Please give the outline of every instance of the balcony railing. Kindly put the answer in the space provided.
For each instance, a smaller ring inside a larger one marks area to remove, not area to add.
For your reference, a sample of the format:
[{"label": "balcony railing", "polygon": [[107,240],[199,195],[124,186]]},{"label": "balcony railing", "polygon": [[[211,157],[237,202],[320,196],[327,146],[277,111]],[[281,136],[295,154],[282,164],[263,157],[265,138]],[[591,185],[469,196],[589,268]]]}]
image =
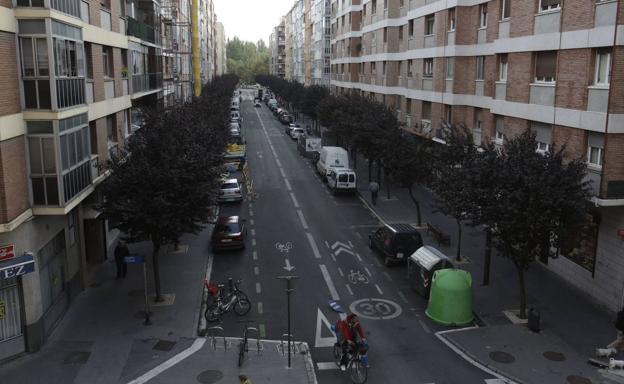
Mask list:
[{"label": "balcony railing", "polygon": [[70,15],[80,18],[81,16],[81,5],[80,0],[51,0],[50,2],[51,8]]},{"label": "balcony railing", "polygon": [[158,73],[142,74],[132,75],[132,92],[134,93],[147,91],[162,88],[163,80],[163,74],[160,72]]},{"label": "balcony railing", "polygon": [[154,28],[131,17],[127,17],[127,35],[133,36],[149,42],[155,43],[155,37]]},{"label": "balcony railing", "polygon": [[62,109],[78,105],[85,104],[85,78],[64,78],[56,80],[57,100],[57,108]]}]

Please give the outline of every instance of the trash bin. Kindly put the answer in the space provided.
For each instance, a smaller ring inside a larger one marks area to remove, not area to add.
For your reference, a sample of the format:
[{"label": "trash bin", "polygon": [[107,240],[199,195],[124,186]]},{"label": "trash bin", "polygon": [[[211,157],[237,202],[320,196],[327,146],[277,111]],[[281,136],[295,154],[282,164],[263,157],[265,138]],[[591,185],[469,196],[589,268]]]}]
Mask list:
[{"label": "trash bin", "polygon": [[541,317],[540,313],[537,309],[533,308],[530,308],[528,314],[528,320],[527,325],[530,330],[534,332],[540,332],[540,327]]},{"label": "trash bin", "polygon": [[472,310],[472,279],[470,273],[466,271],[455,269],[441,269],[434,272],[431,284],[430,296],[425,314],[436,323],[444,325],[458,326],[468,324],[472,322],[474,318]]},{"label": "trash bin", "polygon": [[431,246],[422,246],[413,253],[408,259],[408,279],[413,290],[414,290],[428,300],[431,287],[431,282],[434,272],[441,269],[453,268],[453,264],[448,257],[437,249]]}]

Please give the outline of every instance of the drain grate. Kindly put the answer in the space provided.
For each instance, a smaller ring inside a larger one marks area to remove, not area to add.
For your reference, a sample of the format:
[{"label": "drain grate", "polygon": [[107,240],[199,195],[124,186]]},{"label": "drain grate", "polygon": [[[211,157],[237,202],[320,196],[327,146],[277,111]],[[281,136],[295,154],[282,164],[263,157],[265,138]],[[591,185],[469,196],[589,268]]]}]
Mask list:
[{"label": "drain grate", "polygon": [[589,379],[585,377],[575,375],[571,375],[566,378],[567,383],[572,384],[593,384],[593,382]]},{"label": "drain grate", "polygon": [[500,351],[494,351],[489,354],[490,358],[495,361],[500,363],[509,364],[514,362],[515,360],[514,356],[506,352]]},{"label": "drain grate", "polygon": [[64,357],[63,364],[85,364],[88,360],[90,356],[90,352],[89,352],[73,351],[75,352],[70,352],[66,353]]},{"label": "drain grate", "polygon": [[170,351],[176,344],[176,342],[164,340],[160,340],[154,345],[153,350],[166,351]]},{"label": "drain grate", "polygon": [[216,383],[222,379],[224,374],[220,371],[216,370],[207,370],[202,372],[197,376],[197,382],[201,383],[202,384],[211,384]]},{"label": "drain grate", "polygon": [[553,351],[547,351],[543,353],[543,356],[550,361],[561,362],[565,361],[566,359],[565,355],[561,353]]}]

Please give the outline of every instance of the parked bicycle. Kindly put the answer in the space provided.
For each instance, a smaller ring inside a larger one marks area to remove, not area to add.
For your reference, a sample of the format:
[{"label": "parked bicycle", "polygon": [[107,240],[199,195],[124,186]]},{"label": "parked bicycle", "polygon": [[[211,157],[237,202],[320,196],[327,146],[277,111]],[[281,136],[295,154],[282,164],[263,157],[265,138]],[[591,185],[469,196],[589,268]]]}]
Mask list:
[{"label": "parked bicycle", "polygon": [[233,309],[238,316],[242,316],[248,313],[251,308],[251,303],[246,294],[239,289],[239,285],[243,281],[239,278],[234,284],[230,277],[228,280],[229,292],[224,292],[224,285],[222,284],[214,285],[205,280],[205,284],[208,289],[209,296],[208,294],[206,309],[204,315],[208,322],[214,322],[220,320],[223,314],[228,312]]},{"label": "parked bicycle", "polygon": [[249,332],[251,331],[256,333],[256,346],[259,353],[260,349],[260,343],[258,329],[254,327],[249,327],[248,324],[254,322],[253,320],[244,320],[239,322],[244,324],[243,336],[239,345],[238,366],[241,367],[245,357],[245,354],[249,351],[248,346],[248,340]]}]

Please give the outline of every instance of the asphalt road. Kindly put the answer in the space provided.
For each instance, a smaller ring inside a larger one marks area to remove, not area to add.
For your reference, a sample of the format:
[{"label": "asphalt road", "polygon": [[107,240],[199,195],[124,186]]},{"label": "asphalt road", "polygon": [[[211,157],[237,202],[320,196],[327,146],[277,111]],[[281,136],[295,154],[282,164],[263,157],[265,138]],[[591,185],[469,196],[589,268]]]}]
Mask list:
[{"label": "asphalt road", "polygon": [[[280,339],[287,331],[287,303],[286,282],[276,277],[286,275],[295,275],[291,297],[291,331],[295,340],[303,340],[310,344],[320,383],[338,383],[349,382],[333,365],[332,348],[334,340],[330,327],[340,316],[328,306],[329,299],[338,302],[344,310],[358,313],[369,341],[369,383],[483,383],[491,377],[463,360],[438,340],[434,333],[443,329],[430,321],[424,314],[426,302],[408,288],[405,266],[384,267],[378,256],[368,248],[368,233],[379,225],[379,219],[355,196],[332,196],[308,160],[298,154],[295,142],[284,134],[284,126],[278,122],[264,104],[259,108],[253,108],[251,91],[243,91],[243,128],[247,143],[247,160],[256,195],[253,199],[246,195],[244,203],[221,206],[221,214],[240,215],[247,220],[248,236],[246,250],[215,254],[211,281],[225,281],[228,276],[244,279],[241,287],[252,300],[252,311],[241,319],[232,313],[224,315],[222,324],[227,336],[241,336],[243,325],[237,321],[244,319],[254,319],[264,339]],[[355,283],[348,281],[351,273],[355,276],[365,276]]]}]

